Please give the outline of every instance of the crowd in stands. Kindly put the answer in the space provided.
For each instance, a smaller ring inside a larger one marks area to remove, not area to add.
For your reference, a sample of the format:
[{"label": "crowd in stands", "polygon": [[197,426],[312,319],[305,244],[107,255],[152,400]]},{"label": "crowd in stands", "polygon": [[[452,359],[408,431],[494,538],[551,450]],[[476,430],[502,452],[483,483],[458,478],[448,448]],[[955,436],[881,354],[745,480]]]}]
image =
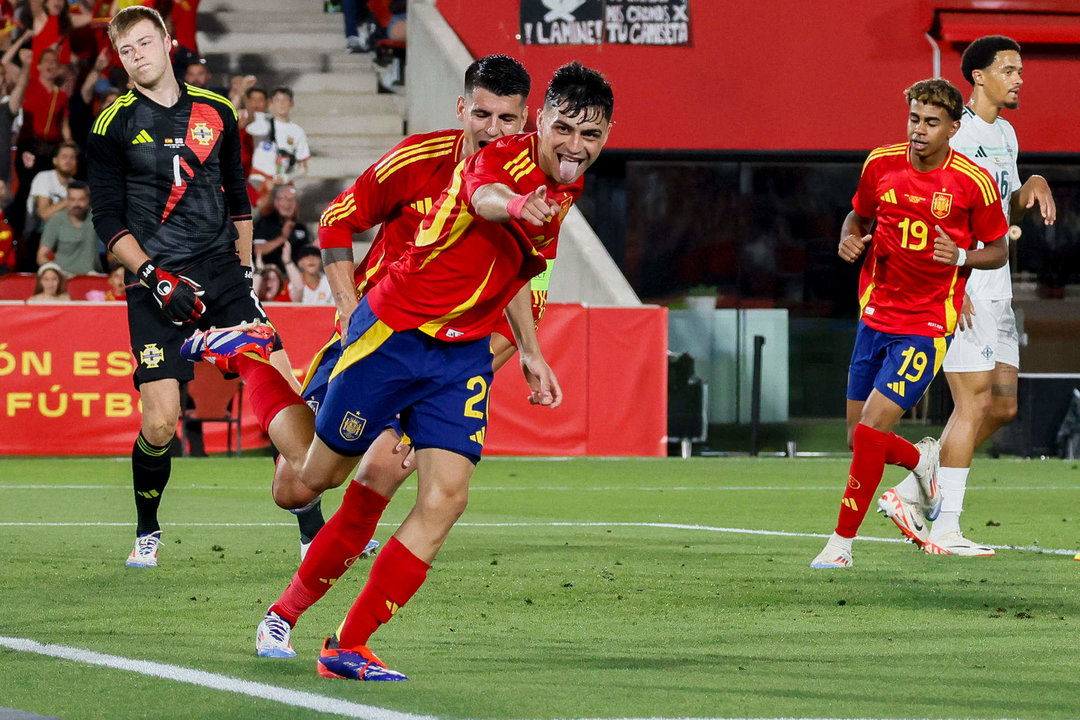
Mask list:
[{"label": "crowd in stands", "polygon": [[325,4],[327,11],[341,12],[343,16],[346,52],[362,54],[371,53],[382,70],[379,74],[379,92],[398,92],[404,84],[404,64],[407,29],[407,0],[333,0],[328,0]]},{"label": "crowd in stands", "polygon": [[[331,304],[315,236],[300,220],[295,180],[305,175],[310,154],[305,130],[289,118],[295,99],[290,87],[265,88],[252,75],[231,77],[227,87],[216,82],[198,51],[196,33],[197,0],[0,0],[0,146],[10,150],[0,165],[0,287],[6,274],[26,279],[27,293],[13,298],[11,292],[0,292],[0,298],[54,303],[71,299],[124,300],[125,291],[124,269],[106,251],[94,230],[83,150],[96,117],[131,86],[107,35],[108,20],[122,8],[134,4],[151,5],[163,15],[173,37],[173,70],[180,81],[227,96],[237,110],[241,129],[244,169],[254,212],[255,256],[259,272],[256,290],[267,300]],[[70,280],[90,276],[98,279],[77,292],[67,293]],[[35,281],[32,298],[27,287],[31,278]]]}]

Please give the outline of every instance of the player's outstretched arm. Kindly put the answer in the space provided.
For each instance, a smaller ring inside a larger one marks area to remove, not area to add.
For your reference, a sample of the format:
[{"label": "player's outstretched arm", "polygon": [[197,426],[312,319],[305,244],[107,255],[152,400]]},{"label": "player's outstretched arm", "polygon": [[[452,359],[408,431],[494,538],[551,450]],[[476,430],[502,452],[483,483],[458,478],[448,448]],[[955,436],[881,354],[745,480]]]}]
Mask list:
[{"label": "player's outstretched arm", "polygon": [[1056,219],[1056,204],[1046,179],[1039,175],[1032,175],[1010,199],[1010,216],[1014,223],[1019,223],[1029,209],[1038,203],[1042,216],[1045,225],[1053,225]]},{"label": "player's outstretched arm", "polygon": [[1008,259],[1008,245],[1000,240],[988,243],[981,249],[966,250],[959,248],[947,233],[939,226],[935,225],[935,230],[938,234],[935,238],[933,259],[942,265],[965,266],[977,269],[994,269],[1004,266]]},{"label": "player's outstretched arm", "polygon": [[472,196],[472,205],[479,216],[492,222],[504,223],[514,219],[523,220],[539,228],[550,218],[556,216],[561,209],[559,205],[547,197],[547,186],[541,186],[526,195],[518,195],[509,186],[499,183],[489,183],[476,189]]},{"label": "player's outstretched arm", "polygon": [[869,232],[872,223],[871,219],[860,216],[852,210],[845,219],[842,226],[838,255],[848,263],[854,263],[861,255],[873,237]]}]

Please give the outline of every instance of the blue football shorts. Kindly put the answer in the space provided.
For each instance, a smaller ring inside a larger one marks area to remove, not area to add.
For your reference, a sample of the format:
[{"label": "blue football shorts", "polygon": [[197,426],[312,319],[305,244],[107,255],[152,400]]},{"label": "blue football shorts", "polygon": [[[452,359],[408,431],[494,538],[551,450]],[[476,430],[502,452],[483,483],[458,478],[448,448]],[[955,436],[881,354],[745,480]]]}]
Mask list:
[{"label": "blue football shorts", "polygon": [[865,401],[868,397],[874,388],[907,411],[918,402],[940,369],[952,336],[935,338],[913,335],[895,335],[872,329],[860,321],[849,368],[847,400]]},{"label": "blue football shorts", "polygon": [[[306,403],[316,415],[325,397],[331,374],[341,356],[343,348],[340,336],[336,331],[329,340],[313,359],[305,379],[302,384],[301,395]],[[385,426],[393,430],[399,437],[403,437],[403,431],[399,420],[396,416]]]},{"label": "blue football shorts", "polygon": [[[489,337],[467,342],[447,342],[433,338],[417,330],[395,332],[375,317],[365,297],[350,319],[345,348],[327,349],[305,386],[304,399],[316,403],[316,435],[330,448],[345,456],[360,456],[386,427],[395,427],[396,418],[416,449],[437,448],[459,453],[475,463],[479,462],[486,432],[490,388],[493,376]],[[322,376],[327,377],[321,400],[314,396]],[[339,356],[327,372],[325,367],[335,352]]]}]

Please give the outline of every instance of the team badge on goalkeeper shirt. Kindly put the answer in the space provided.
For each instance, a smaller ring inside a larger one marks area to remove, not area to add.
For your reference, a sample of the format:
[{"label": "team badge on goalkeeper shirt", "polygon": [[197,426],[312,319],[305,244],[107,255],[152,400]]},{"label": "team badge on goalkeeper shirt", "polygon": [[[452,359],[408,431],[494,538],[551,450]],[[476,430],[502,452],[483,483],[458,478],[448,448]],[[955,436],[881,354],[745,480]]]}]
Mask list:
[{"label": "team badge on goalkeeper shirt", "polygon": [[342,438],[348,441],[354,441],[360,438],[366,425],[366,420],[355,413],[351,412],[347,412],[341,424],[339,432]]},{"label": "team badge on goalkeeper shirt", "polygon": [[212,144],[214,140],[214,134],[213,129],[208,126],[206,122],[197,122],[191,129],[191,135],[193,139],[197,141],[200,145],[205,146]]},{"label": "team badge on goalkeeper shirt", "polygon": [[164,353],[156,343],[150,343],[145,345],[140,354],[140,363],[148,369],[156,369],[164,359]]},{"label": "team badge on goalkeeper shirt", "polygon": [[931,208],[932,214],[939,219],[943,219],[949,216],[951,211],[952,199],[952,195],[944,192],[935,192],[932,199]]}]

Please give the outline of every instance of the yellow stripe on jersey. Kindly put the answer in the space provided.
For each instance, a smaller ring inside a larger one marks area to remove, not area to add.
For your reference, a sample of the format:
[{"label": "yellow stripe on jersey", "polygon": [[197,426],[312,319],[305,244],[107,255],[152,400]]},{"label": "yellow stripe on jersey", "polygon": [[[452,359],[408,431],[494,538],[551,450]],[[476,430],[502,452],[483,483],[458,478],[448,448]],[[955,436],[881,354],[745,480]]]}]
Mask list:
[{"label": "yellow stripe on jersey", "polygon": [[330,378],[331,382],[340,373],[352,365],[366,357],[379,348],[394,332],[391,328],[380,320],[376,320],[374,324],[358,339],[346,347],[331,373]]},{"label": "yellow stripe on jersey", "polygon": [[462,206],[449,232],[445,243],[431,251],[424,260],[420,267],[423,268],[445,250],[456,243],[464,233],[472,224],[473,216],[465,210]]},{"label": "yellow stripe on jersey", "polygon": [[377,260],[373,262],[369,263],[368,267],[364,274],[364,278],[356,287],[358,299],[367,288],[368,283],[373,276],[379,271],[386,256],[386,249],[384,246]]},{"label": "yellow stripe on jersey", "polygon": [[515,158],[504,165],[504,168],[516,181],[536,167],[529,156],[531,148],[527,148]]},{"label": "yellow stripe on jersey", "polygon": [[376,178],[379,183],[383,182],[392,174],[403,167],[421,160],[439,157],[449,155],[453,152],[453,146],[451,145],[444,149],[440,149],[406,158],[389,167],[381,174],[377,173]]},{"label": "yellow stripe on jersey", "polygon": [[863,169],[873,160],[877,158],[905,154],[909,145],[906,143],[898,143],[892,145],[880,147],[872,151],[864,162]]},{"label": "yellow stripe on jersey", "polygon": [[934,375],[936,376],[942,366],[948,347],[945,337],[938,337],[934,339],[935,352]]},{"label": "yellow stripe on jersey", "polygon": [[320,218],[319,223],[319,227],[329,227],[335,222],[352,213],[355,209],[355,198],[350,194],[343,200],[329,205]]},{"label": "yellow stripe on jersey", "polygon": [[452,320],[458,317],[470,309],[475,305],[489,281],[495,264],[499,258],[494,258],[483,280],[472,295],[457,307],[441,317],[428,322],[418,328],[422,332],[434,337],[438,332],[443,327]]},{"label": "yellow stripe on jersey", "polygon": [[109,124],[121,108],[129,106],[136,101],[135,95],[131,91],[119,97],[104,110],[99,116],[92,129],[92,134],[104,135]]},{"label": "yellow stripe on jersey", "polygon": [[217,93],[190,85],[185,83],[186,89],[189,95],[206,99],[214,100],[223,104],[229,108],[235,120],[238,116],[235,108],[227,98]]},{"label": "yellow stripe on jersey", "polygon": [[456,139],[452,136],[445,136],[400,149],[376,165],[375,174],[377,182],[383,183],[395,172],[405,166],[420,160],[448,155],[455,151]]},{"label": "yellow stripe on jersey", "polygon": [[954,303],[954,298],[956,285],[959,278],[959,267],[953,269],[952,277],[945,302],[945,325],[947,334],[951,334],[955,331],[957,320],[957,314]]},{"label": "yellow stripe on jersey", "polygon": [[461,189],[464,160],[455,169],[451,183],[443,198],[437,207],[437,211],[430,226],[421,225],[418,230],[414,242],[417,247],[424,247],[435,243],[442,234],[444,228],[451,214],[456,211],[469,215],[465,210],[465,204],[458,201],[458,195]]},{"label": "yellow stripe on jersey", "polygon": [[316,354],[311,361],[307,372],[301,386],[301,396],[307,393],[308,386],[317,370],[325,353],[336,343],[340,343],[340,335],[335,331],[330,339]]},{"label": "yellow stripe on jersey", "polygon": [[996,202],[1000,202],[1000,196],[997,188],[992,181],[981,168],[959,155],[954,155],[952,163],[952,167],[973,179],[979,187],[988,206]]},{"label": "yellow stripe on jersey", "polygon": [[861,316],[865,310],[873,291],[875,287],[875,283],[871,282],[868,285],[865,291],[859,299],[860,315]]}]

